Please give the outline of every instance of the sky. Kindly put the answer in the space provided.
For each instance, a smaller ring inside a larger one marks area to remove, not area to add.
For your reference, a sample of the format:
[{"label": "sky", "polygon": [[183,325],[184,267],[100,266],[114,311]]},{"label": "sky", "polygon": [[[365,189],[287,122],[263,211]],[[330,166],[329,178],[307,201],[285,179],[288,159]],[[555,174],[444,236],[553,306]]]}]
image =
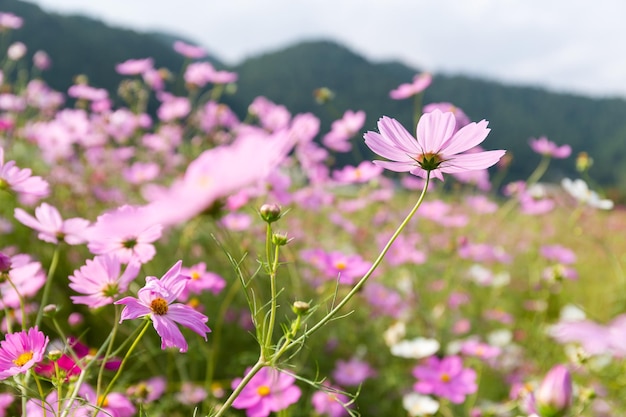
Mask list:
[{"label": "sky", "polygon": [[435,0],[53,0],[29,0],[47,10],[59,13],[83,14],[100,19],[111,25],[140,31],[159,30],[179,35],[200,45],[226,63],[235,64],[248,57],[277,50],[303,40],[331,39],[372,61],[398,60],[416,69],[437,73],[470,75],[511,84],[544,87],[554,91],[602,97],[626,97],[626,1],[621,0]]}]

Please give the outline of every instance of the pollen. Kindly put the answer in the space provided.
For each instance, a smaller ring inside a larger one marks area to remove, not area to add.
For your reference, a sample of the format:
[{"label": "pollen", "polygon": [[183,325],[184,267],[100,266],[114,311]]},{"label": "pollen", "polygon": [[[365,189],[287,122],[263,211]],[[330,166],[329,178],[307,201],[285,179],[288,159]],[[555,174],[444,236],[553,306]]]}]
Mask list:
[{"label": "pollen", "polygon": [[108,405],[108,399],[102,395],[100,395],[98,399],[98,403],[100,407],[107,407]]},{"label": "pollen", "polygon": [[17,358],[12,361],[15,365],[19,367],[24,366],[27,362],[31,360],[33,356],[33,352],[32,351],[28,351],[28,352],[21,353]]},{"label": "pollen", "polygon": [[445,383],[452,381],[450,375],[446,373],[442,373],[440,377],[441,381]]},{"label": "pollen", "polygon": [[158,315],[165,315],[168,311],[168,305],[167,301],[162,298],[158,297],[159,298],[156,298],[151,302],[150,307],[153,312]]},{"label": "pollen", "polygon": [[194,280],[198,280],[201,276],[197,271],[193,271],[191,274],[191,279]]},{"label": "pollen", "polygon": [[257,394],[263,397],[264,397],[270,394],[271,390],[270,389],[267,385],[262,385],[257,388]]},{"label": "pollen", "polygon": [[336,268],[341,271],[345,270],[347,266],[345,262],[341,261],[340,261],[335,264],[335,266]]}]

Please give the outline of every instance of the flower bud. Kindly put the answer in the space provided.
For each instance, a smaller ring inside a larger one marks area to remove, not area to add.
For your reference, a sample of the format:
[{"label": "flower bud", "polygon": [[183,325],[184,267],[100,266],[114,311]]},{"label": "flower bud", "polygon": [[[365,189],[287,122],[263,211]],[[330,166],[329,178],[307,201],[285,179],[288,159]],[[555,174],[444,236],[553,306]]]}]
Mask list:
[{"label": "flower bud", "polygon": [[9,271],[11,267],[11,261],[10,257],[0,252],[0,273],[4,273]]},{"label": "flower bud", "polygon": [[278,233],[274,233],[272,237],[272,243],[277,246],[285,246],[289,241],[289,240],[286,234]]},{"label": "flower bud", "polygon": [[548,372],[535,394],[535,403],[538,414],[542,417],[563,417],[568,410],[572,402],[572,395],[573,387],[570,373],[564,365],[556,365]]},{"label": "flower bud", "polygon": [[281,213],[281,209],[279,205],[275,204],[263,204],[259,211],[261,217],[264,221],[268,223],[272,223],[276,221],[280,218]]},{"label": "flower bud", "polygon": [[292,306],[292,309],[294,313],[300,316],[303,315],[307,314],[310,308],[310,304],[308,302],[300,301],[295,301]]}]

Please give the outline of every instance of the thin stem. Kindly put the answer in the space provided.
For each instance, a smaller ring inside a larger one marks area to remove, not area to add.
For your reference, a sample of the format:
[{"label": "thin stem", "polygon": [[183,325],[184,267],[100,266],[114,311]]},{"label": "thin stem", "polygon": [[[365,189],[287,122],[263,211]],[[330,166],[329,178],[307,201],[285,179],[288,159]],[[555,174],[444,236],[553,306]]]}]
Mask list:
[{"label": "thin stem", "polygon": [[526,182],[527,188],[539,181],[548,169],[551,159],[550,155],[543,155],[542,159],[531,175],[529,177]]},{"label": "thin stem", "polygon": [[244,377],[228,398],[213,417],[219,417],[223,416],[226,411],[232,406],[232,404],[241,392],[250,381],[261,369],[268,365],[263,360],[259,359],[257,362]]},{"label": "thin stem", "polygon": [[[273,332],[275,324],[277,305],[276,275],[278,264],[279,247],[277,244],[275,247],[274,260],[269,266],[270,270],[271,303],[270,312],[270,318],[263,350],[269,353],[272,342]],[[267,358],[270,355],[266,355]],[[270,260],[268,258],[268,263]]]},{"label": "thin stem", "polygon": [[40,307],[38,311],[35,323],[35,326],[39,326],[41,322],[43,315],[44,308],[46,307],[49,298],[52,285],[52,279],[56,270],[58,264],[60,251],[59,249],[60,245],[56,245],[55,249],[51,263],[49,267],[44,288]]},{"label": "thin stem", "polygon": [[[98,399],[98,406],[101,407],[112,388],[120,376],[124,366],[141,339],[146,332],[152,321],[147,319],[145,324],[141,331],[133,343],[128,350],[121,363],[115,375],[108,385],[102,397]],[[100,410],[96,410],[94,417],[96,417],[99,411]]]},{"label": "thin stem", "polygon": [[303,335],[292,341],[286,340],[282,347],[276,353],[272,358],[272,364],[276,363],[280,356],[290,348],[295,345],[303,342],[305,338],[318,330],[331,320],[350,300],[356,294],[357,294],[380,264],[388,251],[396,239],[409,222],[422,203],[429,185],[430,177],[430,171],[428,171],[423,189],[415,205],[403,221],[396,230],[378,256],[370,268],[365,274],[342,300],[318,322],[312,327],[306,331]]},{"label": "thin stem", "polygon": [[102,361],[98,375],[97,379],[96,392],[96,397],[98,398],[101,391],[102,385],[102,380],[107,361],[111,357],[111,353],[113,349],[114,342],[119,325],[120,309],[118,305],[115,305],[115,319],[112,331],[111,332],[111,340]]}]

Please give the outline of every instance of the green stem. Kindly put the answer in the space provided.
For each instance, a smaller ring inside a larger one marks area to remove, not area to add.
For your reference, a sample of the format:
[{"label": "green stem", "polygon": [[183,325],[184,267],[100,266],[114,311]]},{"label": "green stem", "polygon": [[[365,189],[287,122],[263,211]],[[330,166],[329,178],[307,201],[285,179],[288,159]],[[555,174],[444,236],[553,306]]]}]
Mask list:
[{"label": "green stem", "polygon": [[108,346],[105,354],[102,361],[98,375],[97,379],[96,392],[96,398],[98,398],[102,388],[102,380],[108,359],[111,357],[111,353],[113,349],[114,342],[119,325],[120,311],[118,305],[115,305],[115,319],[112,331],[111,332],[111,341]]},{"label": "green stem", "polygon": [[[141,331],[133,343],[128,350],[121,363],[115,375],[108,385],[102,397],[97,399],[98,404],[97,405],[101,407],[112,388],[120,376],[124,367],[124,366],[141,339],[146,332],[152,321],[147,319],[145,324]],[[94,417],[96,417],[100,409],[97,409]]]},{"label": "green stem", "polygon": [[302,342],[310,335],[318,330],[331,320],[350,300],[354,295],[358,293],[383,260],[386,254],[396,239],[409,222],[418,209],[421,205],[423,201],[430,182],[430,171],[428,171],[423,189],[415,205],[403,221],[396,230],[378,256],[370,268],[365,274],[342,300],[318,322],[312,327],[306,331],[303,335],[292,341],[286,340],[282,346],[272,358],[272,364],[276,363],[280,356],[293,346]]},{"label": "green stem", "polygon": [[277,306],[276,275],[278,264],[279,246],[276,244],[273,262],[268,258],[269,267],[270,271],[271,302],[270,313],[270,318],[264,345],[262,349],[265,358],[270,357],[269,353],[271,348],[273,333],[275,322]]},{"label": "green stem", "polygon": [[226,411],[232,406],[232,404],[241,392],[250,381],[261,369],[267,365],[263,360],[259,359],[257,362],[244,377],[228,398],[213,417],[219,417],[223,416]]},{"label": "green stem", "polygon": [[43,316],[43,312],[48,302],[52,285],[52,280],[58,264],[60,251],[59,249],[60,245],[56,245],[55,249],[51,263],[49,267],[44,288],[40,306],[36,317],[35,326],[39,326],[41,322]]},{"label": "green stem", "polygon": [[529,187],[539,181],[548,169],[551,159],[550,155],[543,155],[542,159],[531,175],[529,177],[526,182],[526,186]]}]

